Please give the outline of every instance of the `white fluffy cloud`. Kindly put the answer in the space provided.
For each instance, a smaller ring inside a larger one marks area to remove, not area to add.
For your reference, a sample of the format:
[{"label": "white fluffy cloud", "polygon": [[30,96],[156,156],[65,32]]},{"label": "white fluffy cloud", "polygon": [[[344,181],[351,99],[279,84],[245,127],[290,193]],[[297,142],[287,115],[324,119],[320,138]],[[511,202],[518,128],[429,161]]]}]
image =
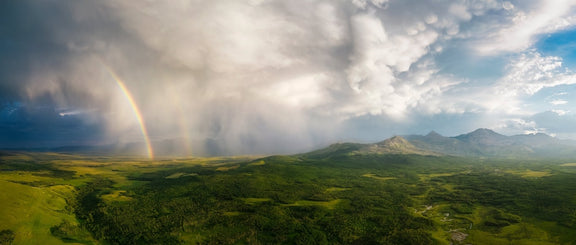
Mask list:
[{"label": "white fluffy cloud", "polygon": [[532,95],[544,88],[553,87],[560,85],[568,85],[576,83],[576,73],[566,69],[562,64],[562,58],[554,56],[543,56],[536,51],[531,50],[520,55],[508,64],[506,76],[501,79],[496,87],[501,95],[510,96]]},{"label": "white fluffy cloud", "polygon": [[[549,0],[547,1],[518,1],[519,8],[510,2],[503,2],[502,6],[507,12],[505,16],[504,21],[498,24],[497,29],[485,29],[484,35],[476,45],[476,50],[483,55],[494,55],[503,52],[521,52],[531,47],[539,35],[551,33],[571,27],[576,24],[576,18],[574,15],[574,10],[576,3],[572,0]],[[486,28],[495,28],[491,25]]]},{"label": "white fluffy cloud", "polygon": [[555,105],[564,105],[568,104],[568,101],[564,100],[554,100],[550,101],[550,104]]}]

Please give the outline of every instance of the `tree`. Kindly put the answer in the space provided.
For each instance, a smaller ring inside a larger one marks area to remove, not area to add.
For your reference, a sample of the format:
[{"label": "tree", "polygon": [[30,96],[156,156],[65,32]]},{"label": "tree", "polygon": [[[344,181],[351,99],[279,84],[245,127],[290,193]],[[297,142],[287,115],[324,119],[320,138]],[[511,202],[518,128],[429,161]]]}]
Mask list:
[{"label": "tree", "polygon": [[0,245],[7,245],[12,244],[15,238],[15,235],[13,231],[8,229],[6,229],[0,231]]}]

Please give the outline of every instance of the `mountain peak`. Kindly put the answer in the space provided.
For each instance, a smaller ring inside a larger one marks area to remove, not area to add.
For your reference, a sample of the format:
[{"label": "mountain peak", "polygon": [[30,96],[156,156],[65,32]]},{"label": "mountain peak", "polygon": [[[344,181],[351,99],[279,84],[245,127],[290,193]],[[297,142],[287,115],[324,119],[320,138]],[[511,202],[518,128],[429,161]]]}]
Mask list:
[{"label": "mountain peak", "polygon": [[427,137],[444,137],[435,131],[433,130],[429,132],[426,136]]},{"label": "mountain peak", "polygon": [[494,131],[490,129],[484,128],[480,128],[475,130],[474,131],[467,134],[462,134],[464,135],[457,136],[457,138],[460,137],[507,137]]},{"label": "mountain peak", "polygon": [[474,144],[493,145],[500,145],[505,143],[505,141],[508,141],[508,137],[486,128],[480,128],[470,133],[461,135],[454,137],[459,140]]},{"label": "mountain peak", "polygon": [[411,142],[410,144],[407,140],[400,136],[394,136],[390,138],[375,144],[379,146],[394,147],[396,148],[401,147],[411,146]]},{"label": "mountain peak", "polygon": [[492,130],[487,128],[479,128],[474,131],[468,134],[471,135],[501,135]]},{"label": "mountain peak", "polygon": [[435,153],[429,152],[418,148],[404,138],[400,136],[395,136],[385,140],[369,146],[368,152],[377,153],[401,154],[410,154],[431,155],[435,155]]}]

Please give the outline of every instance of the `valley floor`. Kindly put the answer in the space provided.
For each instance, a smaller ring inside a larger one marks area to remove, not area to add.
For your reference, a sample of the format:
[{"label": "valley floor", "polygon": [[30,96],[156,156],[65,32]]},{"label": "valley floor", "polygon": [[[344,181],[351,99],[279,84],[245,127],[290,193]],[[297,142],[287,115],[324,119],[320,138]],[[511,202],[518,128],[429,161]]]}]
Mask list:
[{"label": "valley floor", "polygon": [[0,244],[341,244],[576,244],[576,160],[512,160],[410,155],[379,154],[308,157],[304,155],[293,156],[169,159],[153,161],[115,157],[95,157],[50,153],[11,153],[0,155]]}]

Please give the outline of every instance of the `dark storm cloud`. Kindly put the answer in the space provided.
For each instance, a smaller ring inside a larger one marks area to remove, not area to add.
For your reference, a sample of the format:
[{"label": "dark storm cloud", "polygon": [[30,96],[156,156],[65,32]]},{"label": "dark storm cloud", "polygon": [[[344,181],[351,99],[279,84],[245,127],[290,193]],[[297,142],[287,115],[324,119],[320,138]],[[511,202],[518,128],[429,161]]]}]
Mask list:
[{"label": "dark storm cloud", "polygon": [[41,69],[60,69],[70,52],[63,39],[64,35],[72,36],[78,31],[85,29],[72,20],[73,12],[67,1],[30,1],[8,0],[0,2],[0,40],[0,52],[2,56],[0,68],[0,84],[2,97],[8,97],[24,99],[23,95],[27,80],[27,76]]},{"label": "dark storm cloud", "polygon": [[[89,1],[46,1],[8,0],[0,2],[0,63],[0,147],[34,147],[55,146],[69,144],[80,144],[97,143],[103,131],[100,127],[79,117],[61,117],[58,110],[62,109],[62,101],[78,105],[86,105],[82,101],[90,100],[89,91],[75,88],[67,79],[66,73],[71,60],[82,52],[82,44],[90,41],[89,36],[102,32],[101,28],[112,25],[102,9]],[[30,89],[39,84],[57,84],[61,97],[55,98],[47,90],[30,97]],[[37,74],[45,74],[49,71],[61,72],[62,76],[47,77],[37,76]],[[110,33],[119,32],[108,27]]]},{"label": "dark storm cloud", "polygon": [[72,115],[63,117],[50,106],[34,107],[26,107],[20,103],[6,103],[0,110],[0,148],[46,148],[67,145],[88,145],[101,144],[103,129],[97,124],[88,124],[82,119]]}]

